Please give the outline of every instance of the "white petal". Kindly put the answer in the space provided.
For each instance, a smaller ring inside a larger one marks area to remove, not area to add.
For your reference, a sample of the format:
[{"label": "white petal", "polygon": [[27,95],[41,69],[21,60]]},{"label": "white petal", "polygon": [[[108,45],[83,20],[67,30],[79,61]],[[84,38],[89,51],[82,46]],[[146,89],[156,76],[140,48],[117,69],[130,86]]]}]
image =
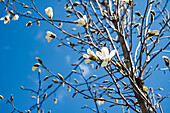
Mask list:
[{"label": "white petal", "polygon": [[44,37],[48,40],[48,44],[52,39],[52,38],[48,36]]},{"label": "white petal", "polygon": [[19,17],[16,13],[12,18],[12,20],[18,20]]},{"label": "white petal", "polygon": [[54,34],[50,31],[45,32],[47,33],[47,35],[51,36],[49,35]]},{"label": "white petal", "polygon": [[83,18],[81,18],[77,20],[77,23],[79,23],[75,26],[84,26],[86,24],[86,20]]},{"label": "white petal", "polygon": [[110,53],[109,58],[111,59],[115,54],[115,50],[112,50]]},{"label": "white petal", "polygon": [[1,18],[0,19],[0,20],[4,20],[6,18],[3,17]]},{"label": "white petal", "polygon": [[[97,100],[97,104],[100,106],[102,104],[104,104],[104,101],[100,100]],[[104,99],[102,97],[99,99]]]},{"label": "white petal", "polygon": [[103,61],[101,65],[101,67],[104,67],[108,65],[108,60],[104,61]]},{"label": "white petal", "polygon": [[85,15],[83,15],[83,20],[84,18],[85,23],[87,23],[87,16]]},{"label": "white petal", "polygon": [[88,55],[89,54],[91,53],[91,49],[89,47],[87,50]]},{"label": "white petal", "polygon": [[56,35],[50,31],[48,31],[46,32],[48,37],[50,37],[52,35],[56,37]]},{"label": "white petal", "polygon": [[10,23],[10,14],[9,13],[4,17],[0,18],[0,20],[4,20],[4,24]]},{"label": "white petal", "polygon": [[101,52],[99,51],[97,51],[96,54],[100,59],[103,59],[103,56]]},{"label": "white petal", "polygon": [[79,23],[81,23],[85,21],[83,20],[85,19],[81,18],[76,21]]},{"label": "white petal", "polygon": [[86,59],[85,62],[85,64],[87,64],[91,62],[91,60],[90,59]]},{"label": "white petal", "polygon": [[96,56],[94,52],[89,48],[88,47],[87,52],[88,54],[94,56]]},{"label": "white petal", "polygon": [[89,58],[89,55],[85,54],[83,54],[84,59],[85,58]]},{"label": "white petal", "polygon": [[45,10],[46,15],[50,18],[52,19],[53,15],[53,9],[51,7],[47,7]]},{"label": "white petal", "polygon": [[78,21],[80,20],[74,22],[77,22],[77,25],[75,26],[83,26],[83,23],[80,23],[83,21]]},{"label": "white petal", "polygon": [[102,54],[104,58],[108,58],[109,52],[108,48],[107,47],[103,47],[101,51],[102,51]]},{"label": "white petal", "polygon": [[10,19],[8,20],[9,19],[5,20],[4,19],[4,24],[10,23]]},{"label": "white petal", "polygon": [[88,54],[96,57],[96,54],[92,51],[90,52],[92,53]]}]

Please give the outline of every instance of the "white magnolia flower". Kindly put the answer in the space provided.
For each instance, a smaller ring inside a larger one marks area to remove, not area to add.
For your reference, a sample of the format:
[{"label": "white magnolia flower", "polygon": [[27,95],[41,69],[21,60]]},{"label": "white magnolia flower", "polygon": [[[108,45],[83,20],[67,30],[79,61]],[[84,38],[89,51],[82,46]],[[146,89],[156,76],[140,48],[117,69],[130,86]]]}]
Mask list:
[{"label": "white magnolia flower", "polygon": [[85,60],[85,64],[87,64],[91,62],[92,60],[96,61],[97,59],[97,57],[93,51],[92,52],[90,48],[88,48],[87,51],[88,54],[83,54],[83,57],[88,59]]},{"label": "white magnolia flower", "polygon": [[46,15],[51,19],[52,19],[53,15],[53,11],[52,7],[47,7],[45,10]]},{"label": "white magnolia flower", "polygon": [[[97,100],[97,104],[100,106],[102,104],[104,104],[104,101],[102,100]],[[103,99],[101,96],[99,99]]]},{"label": "white magnolia flower", "polygon": [[77,21],[77,25],[75,26],[83,26],[87,24],[87,18],[85,14],[83,17],[83,18],[78,19]]},{"label": "white magnolia flower", "polygon": [[16,14],[14,14],[12,18],[12,20],[18,20],[19,16]]},{"label": "white magnolia flower", "polygon": [[103,67],[107,66],[112,57],[115,55],[115,50],[112,50],[109,55],[109,51],[107,47],[103,47],[101,51],[102,52],[98,51],[97,50],[96,54],[102,61],[103,59],[102,65],[101,63],[101,67]]},{"label": "white magnolia flower", "polygon": [[0,20],[4,20],[4,24],[10,23],[10,13],[9,13],[4,17],[0,18]]},{"label": "white magnolia flower", "polygon": [[46,37],[44,37],[48,40],[48,44],[53,38],[56,38],[56,35],[50,31],[45,32],[47,33]]}]

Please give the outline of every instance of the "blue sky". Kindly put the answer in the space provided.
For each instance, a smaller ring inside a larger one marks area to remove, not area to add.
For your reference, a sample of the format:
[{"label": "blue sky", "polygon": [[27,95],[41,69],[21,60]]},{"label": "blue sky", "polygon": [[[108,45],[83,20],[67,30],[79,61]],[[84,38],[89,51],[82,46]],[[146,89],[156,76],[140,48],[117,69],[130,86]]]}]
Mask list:
[{"label": "blue sky", "polygon": [[[4,95],[4,98],[9,99],[12,93],[14,97],[14,103],[17,108],[21,110],[28,110],[31,105],[36,101],[31,99],[32,93],[26,91],[22,91],[19,86],[23,86],[26,88],[31,88],[36,89],[38,86],[37,75],[37,71],[33,72],[31,69],[32,67],[37,61],[35,57],[41,58],[47,67],[55,74],[60,73],[64,76],[68,75],[73,68],[70,63],[76,63],[80,55],[71,49],[67,47],[63,47],[57,48],[57,45],[60,44],[57,40],[52,40],[49,44],[45,38],[47,29],[57,34],[57,36],[62,37],[61,33],[45,22],[42,22],[40,27],[34,24],[30,28],[26,28],[26,23],[30,20],[22,17],[23,18],[19,18],[19,21],[11,21],[10,24],[4,25],[2,21],[0,21],[0,31],[1,35],[0,48],[0,83],[0,95]],[[80,108],[86,104],[95,108],[92,100],[84,100],[81,95],[77,95],[73,100],[72,95],[74,91],[70,92],[67,92],[67,86],[57,92],[55,95],[48,99],[45,103],[48,106],[44,106],[45,112],[47,112],[50,108],[52,111],[52,113],[56,112],[63,113],[77,113],[81,112],[84,113],[88,112],[91,113],[93,112],[87,109],[83,110]],[[170,82],[169,84],[170,76],[170,72],[167,72],[167,75],[164,75],[163,72],[155,71],[151,77],[146,83],[147,87],[153,86],[155,89],[158,85],[166,90],[163,92],[158,92],[163,95],[164,95],[170,92]],[[54,18],[61,19],[65,17],[66,13],[60,11],[63,10],[64,4],[60,2],[49,0],[47,4],[45,3],[39,3],[38,5],[40,10],[45,16],[44,9],[49,6],[54,7]],[[0,113],[9,113],[12,109],[11,105],[5,103],[4,101],[0,100],[0,107],[1,105]],[[165,67],[162,59],[162,55],[170,56],[170,54],[166,54],[162,53],[151,63],[151,65],[159,62],[160,67]],[[113,109],[117,113],[122,112],[121,108],[116,107],[114,108],[110,108],[105,104],[100,107],[100,112],[103,107],[110,113]],[[163,100],[163,106],[164,112],[170,112],[170,108],[168,106],[170,103],[169,99]],[[82,64],[82,66],[86,71],[86,76],[99,72],[90,71],[93,70],[89,66]],[[5,14],[3,10],[4,9],[2,4],[0,4],[0,17],[3,17]],[[53,99],[55,96],[58,98],[58,102],[56,105],[53,103]],[[42,78],[49,74],[42,69]],[[72,28],[65,25],[64,24],[63,28],[70,29]],[[41,85],[47,86],[48,82]],[[36,113],[36,109],[32,112]],[[140,9],[141,7],[137,7]]]}]

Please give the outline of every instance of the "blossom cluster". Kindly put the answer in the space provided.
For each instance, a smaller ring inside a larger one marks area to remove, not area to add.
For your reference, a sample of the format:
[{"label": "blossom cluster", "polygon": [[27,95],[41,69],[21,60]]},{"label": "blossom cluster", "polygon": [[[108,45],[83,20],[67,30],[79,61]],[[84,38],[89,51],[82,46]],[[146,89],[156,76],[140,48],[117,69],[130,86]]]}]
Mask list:
[{"label": "blossom cluster", "polygon": [[12,10],[10,11],[8,11],[6,16],[0,18],[1,21],[4,21],[4,24],[10,23],[10,17],[12,14],[12,20],[18,20],[19,18],[20,17],[16,14],[14,14]]},{"label": "blossom cluster", "polygon": [[85,63],[87,64],[91,62],[92,61],[97,61],[97,56],[100,57],[98,58],[102,60],[101,67],[104,67],[108,65],[111,59],[115,54],[115,50],[112,50],[109,54],[109,51],[107,47],[104,47],[100,50],[102,51],[97,51],[96,54],[89,48],[88,50],[87,48],[87,53],[89,54],[83,54],[83,57],[86,58]]},{"label": "blossom cluster", "polygon": [[[97,51],[96,54],[89,48],[88,50],[87,48],[87,54],[83,54],[83,57],[86,58],[85,63],[86,64],[90,63],[92,61],[96,61],[99,59],[97,58],[98,56],[101,61],[102,59],[101,67],[104,67],[108,65],[111,59],[115,54],[115,50],[112,50],[109,54],[109,51],[107,47],[104,47],[100,50],[102,51]],[[87,25],[87,16],[85,15],[83,15],[83,17],[78,19],[77,21],[73,21],[78,25],[75,26],[83,26]],[[52,19],[53,15],[53,9],[51,7],[47,7],[45,10],[46,15],[51,19]],[[49,43],[53,38],[56,38],[56,35],[50,31],[47,31],[47,34],[45,38],[48,40]]]},{"label": "blossom cluster", "polygon": [[[102,51],[97,51],[96,54],[89,48],[87,50],[87,54],[83,54],[83,57],[86,58],[85,63],[86,64],[90,63],[92,61],[96,61],[99,59],[97,58],[98,56],[101,61],[102,59],[101,67],[104,67],[108,65],[111,60],[111,59],[115,54],[115,50],[112,50],[109,54],[109,51],[107,47],[104,47],[100,50]],[[51,31],[47,31],[47,34],[45,38],[46,38],[48,42],[49,42],[53,39],[57,38],[56,34],[52,33]]]}]

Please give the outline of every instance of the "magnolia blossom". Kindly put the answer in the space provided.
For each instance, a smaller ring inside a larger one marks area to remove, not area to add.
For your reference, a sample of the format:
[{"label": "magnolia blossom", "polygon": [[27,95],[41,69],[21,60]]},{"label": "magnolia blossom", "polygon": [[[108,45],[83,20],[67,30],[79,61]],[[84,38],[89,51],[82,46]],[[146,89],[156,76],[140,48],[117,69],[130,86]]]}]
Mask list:
[{"label": "magnolia blossom", "polygon": [[48,17],[52,19],[53,15],[53,9],[50,7],[49,7],[45,9],[45,12]]},{"label": "magnolia blossom", "polygon": [[0,18],[0,20],[4,20],[4,24],[10,23],[10,13],[9,13],[4,17]]},{"label": "magnolia blossom", "polygon": [[102,52],[98,51],[97,50],[96,54],[102,61],[103,59],[102,65],[101,63],[101,67],[103,67],[107,66],[112,57],[115,55],[115,50],[112,50],[109,55],[109,51],[107,47],[103,47],[101,51]]},{"label": "magnolia blossom", "polygon": [[16,14],[14,14],[12,18],[12,20],[18,20],[19,16]]},{"label": "magnolia blossom", "polygon": [[45,32],[47,33],[46,37],[44,37],[48,40],[48,44],[53,38],[56,38],[56,35],[50,31]]},{"label": "magnolia blossom", "polygon": [[[102,104],[104,104],[104,101],[102,100],[97,100],[97,104],[100,106]],[[103,99],[101,96],[99,99]]]},{"label": "magnolia blossom", "polygon": [[87,64],[91,62],[92,60],[96,61],[97,59],[97,57],[93,51],[92,52],[90,48],[88,48],[87,50],[88,56],[87,54],[83,54],[83,57],[88,59],[85,60],[85,64]]},{"label": "magnolia blossom", "polygon": [[83,18],[78,19],[77,21],[77,25],[75,26],[83,26],[87,24],[87,18],[85,14],[83,17]]}]

